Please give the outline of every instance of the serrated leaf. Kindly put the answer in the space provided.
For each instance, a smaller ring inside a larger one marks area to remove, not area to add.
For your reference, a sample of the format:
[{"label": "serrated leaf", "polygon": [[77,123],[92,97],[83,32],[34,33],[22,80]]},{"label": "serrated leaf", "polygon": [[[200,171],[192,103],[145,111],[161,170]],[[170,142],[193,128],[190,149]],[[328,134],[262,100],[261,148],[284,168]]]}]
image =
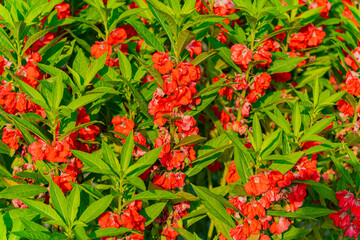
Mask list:
[{"label": "serrated leaf", "polygon": [[83,212],[79,219],[81,221],[85,223],[89,223],[90,222],[96,218],[106,210],[110,204],[114,196],[108,195],[93,203],[89,205],[87,209]]},{"label": "serrated leaf", "polygon": [[46,192],[47,190],[46,188],[41,186],[36,185],[18,184],[20,185],[16,185],[8,187],[2,191],[0,193],[0,198],[12,199],[21,198],[27,198],[35,196],[42,193]]},{"label": "serrated leaf", "polygon": [[132,156],[134,148],[134,142],[133,131],[131,131],[127,137],[126,140],[125,144],[123,146],[121,153],[121,167],[124,172],[128,169],[129,166],[132,159]]},{"label": "serrated leaf", "polygon": [[193,188],[196,193],[207,210],[216,218],[220,221],[228,226],[232,227],[236,227],[235,226],[234,222],[230,216],[226,211],[225,207],[216,199],[211,196],[198,187],[194,185],[192,185]]},{"label": "serrated leaf", "polygon": [[151,33],[148,29],[143,23],[132,16],[128,19],[126,21],[135,28],[136,32],[140,35],[148,45],[154,47],[157,51],[161,52],[165,52],[165,50],[163,46],[153,33]]},{"label": "serrated leaf", "polygon": [[67,207],[67,202],[65,197],[62,191],[58,186],[58,185],[53,182],[51,182],[50,185],[50,198],[55,210],[64,221],[68,224],[69,224],[68,214]]},{"label": "serrated leaf", "polygon": [[148,190],[150,191],[141,192],[132,197],[129,201],[130,202],[137,200],[149,200],[174,199],[180,198],[180,197],[170,192],[159,190]]},{"label": "serrated leaf", "polygon": [[140,214],[146,218],[148,220],[145,222],[145,226],[148,226],[160,215],[167,203],[168,202],[159,202],[161,203],[156,203],[142,210],[142,211]]}]

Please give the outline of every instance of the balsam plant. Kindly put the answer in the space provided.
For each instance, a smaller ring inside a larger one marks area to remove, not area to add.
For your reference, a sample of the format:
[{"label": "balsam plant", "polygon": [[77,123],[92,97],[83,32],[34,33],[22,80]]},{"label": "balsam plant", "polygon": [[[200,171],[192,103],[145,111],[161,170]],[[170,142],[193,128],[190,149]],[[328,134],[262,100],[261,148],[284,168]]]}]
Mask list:
[{"label": "balsam plant", "polygon": [[304,239],[357,239],[360,229],[360,164],[358,158],[359,145],[360,45],[360,6],[357,1],[343,0],[120,0],[5,0],[0,2],[0,122],[2,130],[0,148],[0,239],[29,239],[44,240],[67,239],[123,239],[130,240],[153,239],[208,239],[233,240]]}]

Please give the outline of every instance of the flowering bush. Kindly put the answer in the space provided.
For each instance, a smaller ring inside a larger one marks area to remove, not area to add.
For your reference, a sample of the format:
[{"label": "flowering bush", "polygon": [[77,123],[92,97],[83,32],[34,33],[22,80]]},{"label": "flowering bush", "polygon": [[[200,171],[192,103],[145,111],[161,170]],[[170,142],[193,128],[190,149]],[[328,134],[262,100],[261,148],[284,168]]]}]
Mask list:
[{"label": "flowering bush", "polygon": [[0,121],[2,129],[0,148],[0,239],[30,239],[43,240],[66,239],[123,239],[130,240],[153,239],[218,239],[222,240],[318,239],[358,238],[360,230],[360,164],[358,159],[360,114],[360,11],[358,2],[347,0],[138,0],[131,1],[109,0],[5,0],[0,2]]}]

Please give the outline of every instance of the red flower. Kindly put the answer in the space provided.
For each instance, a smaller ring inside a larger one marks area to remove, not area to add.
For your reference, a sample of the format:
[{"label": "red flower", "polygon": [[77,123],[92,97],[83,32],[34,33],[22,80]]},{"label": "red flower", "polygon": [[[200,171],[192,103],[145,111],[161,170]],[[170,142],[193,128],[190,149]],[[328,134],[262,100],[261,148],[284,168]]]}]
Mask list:
[{"label": "red flower", "polygon": [[55,8],[57,11],[57,15],[59,20],[64,19],[68,17],[72,17],[72,15],[70,13],[70,5],[67,3],[62,3],[57,5],[56,4]]},{"label": "red flower", "polygon": [[262,74],[255,76],[254,86],[254,90],[259,93],[262,94],[264,93],[264,89],[265,90],[270,86],[271,78],[270,74],[266,73],[262,73]]},{"label": "red flower", "polygon": [[360,217],[360,200],[358,199],[359,200],[355,200],[351,208],[351,213],[355,215],[356,217]]},{"label": "red flower", "polygon": [[[134,122],[126,117],[115,116],[112,120],[112,124],[114,124],[115,125],[114,130],[115,131],[127,136],[129,135],[132,130],[133,130],[135,126]],[[116,137],[121,138],[123,137],[121,137],[115,134]]]},{"label": "red flower", "polygon": [[239,225],[234,228],[230,229],[229,235],[234,239],[232,240],[246,240],[250,235],[250,229],[248,224],[247,223],[245,224]]},{"label": "red flower", "polygon": [[227,183],[230,183],[235,182],[239,180],[240,180],[240,178],[237,171],[235,164],[235,163],[233,160],[229,165],[228,173],[226,174],[225,179]]},{"label": "red flower", "polygon": [[18,129],[11,129],[7,127],[5,127],[4,129],[3,127],[3,132],[2,139],[3,143],[4,143],[10,148],[15,150],[19,148],[19,139],[23,138],[22,134],[21,133]]},{"label": "red flower", "polygon": [[270,188],[271,187],[271,183],[267,177],[262,173],[258,173],[260,174],[250,176],[249,181],[251,182],[246,183],[244,186],[246,191],[249,195],[253,195],[258,196],[263,193],[267,192]]},{"label": "red flower", "polygon": [[172,70],[171,72],[171,76],[172,76],[174,80],[176,80],[179,86],[183,85],[187,85],[191,82],[199,80],[201,76],[201,71],[199,67],[198,66],[194,67],[192,63],[186,62],[180,62],[177,66],[177,68]]},{"label": "red flower", "polygon": [[5,71],[5,70],[4,68],[9,65],[9,61],[2,56],[0,56],[0,76],[2,76]]},{"label": "red flower", "polygon": [[247,75],[245,73],[239,74],[235,76],[234,82],[236,82],[240,84],[236,84],[232,85],[233,88],[237,90],[241,90],[249,88],[248,87],[247,81],[245,77]]},{"label": "red flower", "polygon": [[320,16],[324,18],[328,18],[329,16],[329,12],[331,8],[331,3],[327,0],[315,0],[309,4],[309,9],[312,9],[321,8],[320,12],[321,14]]},{"label": "red flower", "polygon": [[343,91],[344,90],[348,91],[346,92],[355,96],[358,96],[360,93],[360,74],[352,71],[350,71],[346,73],[345,87],[343,87]]},{"label": "red flower", "polygon": [[295,179],[293,173],[289,171],[282,177],[284,178],[277,183],[278,187],[283,188],[288,186],[291,185],[291,181]]},{"label": "red flower", "polygon": [[59,187],[63,192],[64,194],[70,190],[74,189],[73,188],[71,182],[75,182],[75,178],[72,176],[68,174],[64,173],[63,172],[60,176],[56,176],[52,177],[52,179]]},{"label": "red flower", "polygon": [[358,28],[360,25],[355,18],[355,17],[350,9],[348,5],[354,6],[353,5],[352,1],[347,0],[343,0],[343,2],[345,5],[345,6],[343,14],[344,17],[350,19]]},{"label": "red flower", "polygon": [[[336,192],[336,198],[339,202],[339,207],[345,209],[352,208],[354,203],[355,203],[354,196],[352,193],[347,191],[348,190],[342,190],[344,191],[340,191]],[[359,207],[357,206],[354,207],[355,213],[357,209]],[[357,204],[358,206],[360,202],[358,201],[357,200],[358,204]]]},{"label": "red flower", "polygon": [[236,44],[232,46],[230,50],[231,50],[232,55],[231,56],[232,60],[237,64],[238,64],[243,71],[247,69],[248,65],[252,58],[252,53],[253,52],[244,45],[240,44]]},{"label": "red flower", "polygon": [[127,37],[127,34],[124,28],[118,28],[114,30],[113,30],[110,35],[107,41],[111,45],[115,45],[121,43],[123,43]]},{"label": "red flower", "polygon": [[185,174],[181,172],[174,173],[170,172],[165,172],[164,174],[160,175],[156,175],[154,178],[153,183],[165,189],[169,189],[182,188],[185,184],[184,179],[185,181]]},{"label": "red flower", "polygon": [[352,106],[348,103],[342,99],[337,102],[337,104],[338,110],[342,113],[349,116],[353,116],[354,114],[354,110]]},{"label": "red flower", "polygon": [[265,217],[266,213],[265,209],[260,202],[256,201],[252,201],[254,202],[249,202],[245,205],[244,212],[243,211],[244,216],[246,216],[251,219],[255,218],[255,216],[258,216],[260,218]]},{"label": "red flower", "polygon": [[344,236],[347,237],[357,239],[359,234],[359,229],[354,225],[352,225],[346,229]]},{"label": "red flower", "polygon": [[222,165],[219,161],[215,160],[215,161],[207,166],[207,168],[209,171],[214,172],[218,171],[222,169]]},{"label": "red flower", "polygon": [[36,80],[42,80],[44,76],[40,71],[39,67],[36,65],[31,61],[29,61],[25,66],[21,66],[21,69],[16,73],[23,76],[23,81],[34,88],[36,88],[39,84],[40,83]]},{"label": "red flower", "polygon": [[180,169],[180,167],[181,169],[185,159],[185,155],[179,150],[174,150],[169,153],[161,158],[161,165],[169,170],[172,170],[173,168]]},{"label": "red flower", "polygon": [[254,54],[253,59],[255,61],[264,61],[264,62],[257,64],[256,67],[262,68],[269,67],[269,65],[272,61],[271,56],[272,58],[272,54],[268,51],[262,50],[261,48]]},{"label": "red flower", "polygon": [[349,66],[355,71],[359,68],[358,65],[359,63],[360,65],[360,47],[356,47],[354,51],[351,51],[351,52],[355,58],[356,60],[353,59],[350,55],[349,53],[345,58],[345,63]]},{"label": "red flower", "polygon": [[174,65],[170,60],[169,55],[169,53],[167,52],[165,53],[157,52],[152,55],[152,61],[154,62],[153,67],[155,69],[157,69],[160,74],[165,74],[169,72],[169,71],[173,69]]},{"label": "red flower", "polygon": [[[276,39],[277,39],[281,42],[283,42],[286,37],[286,32],[281,32],[283,33],[280,33],[276,35]],[[277,25],[276,27],[275,25],[274,31],[278,31],[284,28],[282,27],[284,26],[281,26]]]},{"label": "red flower", "polygon": [[100,41],[95,41],[95,43],[91,48],[91,55],[95,57],[96,59],[99,58],[106,53],[107,53],[107,58],[106,58],[108,61],[112,52],[112,48],[107,41],[99,42]]},{"label": "red flower", "polygon": [[136,209],[132,208],[129,208],[125,210],[123,214],[121,214],[121,217],[120,217],[124,227],[128,228],[129,229],[135,229],[141,232],[142,232],[145,230],[145,226],[146,218],[139,214]]},{"label": "red flower", "polygon": [[193,56],[194,54],[199,55],[202,53],[202,44],[201,42],[196,40],[192,40],[186,47],[186,48],[189,52],[191,59],[192,60],[193,60]]},{"label": "red flower", "polygon": [[278,235],[283,233],[284,232],[288,229],[290,225],[290,221],[288,220],[284,217],[279,217],[278,224],[275,220],[273,223],[270,227],[270,232],[274,234],[274,235]]},{"label": "red flower", "polygon": [[66,162],[68,157],[69,157],[72,155],[69,144],[63,141],[54,141],[53,143],[52,141],[52,146],[46,156],[45,155],[47,161],[54,162]]},{"label": "red flower", "polygon": [[48,152],[49,151],[50,145],[49,145],[42,140],[40,139],[39,138],[38,142],[33,142],[28,148],[29,153],[32,155],[32,158],[34,161],[39,160],[41,161],[44,160],[46,152]]},{"label": "red flower", "polygon": [[341,228],[342,229],[344,229],[350,226],[350,216],[346,210],[347,209],[342,209],[335,213],[329,214],[329,218],[333,220],[334,221],[334,225]]},{"label": "red flower", "polygon": [[98,217],[98,222],[100,226],[101,230],[103,228],[119,228],[124,225],[123,224],[120,219],[120,216],[116,214],[109,211],[110,212],[108,212],[101,214],[99,218]]}]

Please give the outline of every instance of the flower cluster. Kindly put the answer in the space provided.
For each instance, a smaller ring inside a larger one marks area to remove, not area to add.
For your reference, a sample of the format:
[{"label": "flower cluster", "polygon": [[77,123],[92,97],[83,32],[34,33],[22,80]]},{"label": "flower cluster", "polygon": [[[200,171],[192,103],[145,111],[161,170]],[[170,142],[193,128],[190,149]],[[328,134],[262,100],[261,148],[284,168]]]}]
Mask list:
[{"label": "flower cluster", "polygon": [[333,220],[335,226],[345,230],[345,237],[357,239],[359,234],[360,228],[360,200],[354,198],[354,194],[346,190],[336,192],[336,198],[339,203],[338,205],[341,209],[336,213],[329,214],[329,218]]}]

